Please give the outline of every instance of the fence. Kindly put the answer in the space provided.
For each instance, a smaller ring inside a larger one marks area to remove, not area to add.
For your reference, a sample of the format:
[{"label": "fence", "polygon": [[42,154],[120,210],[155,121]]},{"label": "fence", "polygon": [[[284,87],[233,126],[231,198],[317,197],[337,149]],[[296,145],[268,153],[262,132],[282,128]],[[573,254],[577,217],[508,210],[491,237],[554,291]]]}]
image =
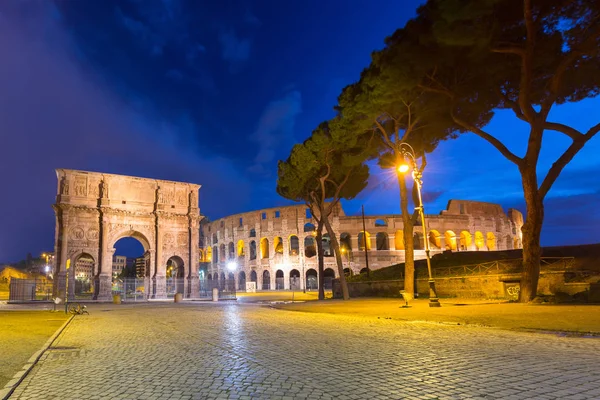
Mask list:
[{"label": "fence", "polygon": [[219,291],[219,299],[221,300],[236,299],[236,294],[235,279],[227,279],[223,280],[200,280],[199,289],[199,298],[212,298],[212,294],[213,288],[217,288]]},{"label": "fence", "polygon": [[44,280],[19,279],[13,278],[10,280],[9,291],[9,301],[14,302],[46,301],[51,301],[52,299],[53,286],[52,281]]},{"label": "fence", "polygon": [[112,294],[121,296],[122,301],[144,301],[148,298],[145,292],[145,283],[144,279],[132,278],[123,278],[113,282],[112,290]]}]

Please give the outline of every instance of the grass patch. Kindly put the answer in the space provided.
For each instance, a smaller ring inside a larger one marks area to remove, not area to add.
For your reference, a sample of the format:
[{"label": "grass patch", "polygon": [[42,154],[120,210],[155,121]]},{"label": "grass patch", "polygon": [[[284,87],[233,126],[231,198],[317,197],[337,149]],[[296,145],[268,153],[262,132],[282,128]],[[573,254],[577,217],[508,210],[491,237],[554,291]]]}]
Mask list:
[{"label": "grass patch", "polygon": [[15,373],[19,371],[31,356],[42,347],[47,340],[62,326],[69,316],[59,312],[53,313],[46,311],[0,311],[0,352],[0,388],[4,387],[7,382],[11,380]]}]

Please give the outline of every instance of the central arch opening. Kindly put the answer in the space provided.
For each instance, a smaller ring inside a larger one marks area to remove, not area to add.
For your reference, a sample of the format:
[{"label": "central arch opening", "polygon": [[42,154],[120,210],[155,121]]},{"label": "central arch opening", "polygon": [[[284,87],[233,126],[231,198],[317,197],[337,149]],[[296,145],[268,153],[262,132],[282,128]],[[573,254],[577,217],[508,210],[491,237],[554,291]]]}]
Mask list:
[{"label": "central arch opening", "polygon": [[167,297],[173,297],[177,294],[184,294],[185,280],[186,276],[185,271],[185,266],[184,262],[182,258],[178,256],[172,256],[167,260],[166,267],[167,293]]},{"label": "central arch opening", "polygon": [[147,292],[145,285],[144,278],[151,275],[150,268],[150,256],[141,240],[132,235],[123,237],[116,241],[113,247],[115,250],[113,254],[112,269],[113,293],[120,293],[122,300],[142,300]]}]

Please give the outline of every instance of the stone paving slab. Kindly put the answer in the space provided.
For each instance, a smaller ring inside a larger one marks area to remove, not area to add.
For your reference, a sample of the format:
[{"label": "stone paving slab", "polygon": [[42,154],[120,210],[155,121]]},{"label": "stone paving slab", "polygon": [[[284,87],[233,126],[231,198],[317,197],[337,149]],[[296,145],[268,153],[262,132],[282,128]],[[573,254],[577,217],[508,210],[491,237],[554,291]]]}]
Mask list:
[{"label": "stone paving slab", "polygon": [[25,399],[533,399],[600,399],[600,339],[574,338],[497,330],[480,327],[448,326],[362,318],[344,315],[309,314],[276,310],[252,305],[228,304],[171,304],[139,307],[96,309],[88,316],[77,316],[14,393],[12,398]]}]

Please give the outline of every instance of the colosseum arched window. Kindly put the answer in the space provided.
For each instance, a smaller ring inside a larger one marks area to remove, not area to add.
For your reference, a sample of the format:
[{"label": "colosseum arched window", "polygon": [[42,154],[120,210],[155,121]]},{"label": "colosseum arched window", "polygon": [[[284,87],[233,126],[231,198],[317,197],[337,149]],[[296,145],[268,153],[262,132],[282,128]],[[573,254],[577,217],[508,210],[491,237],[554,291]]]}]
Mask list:
[{"label": "colosseum arched window", "polygon": [[295,256],[299,255],[300,249],[298,236],[294,235],[291,235],[289,239],[289,255],[291,256]]},{"label": "colosseum arched window", "polygon": [[485,244],[485,239],[483,235],[480,231],[476,231],[475,234],[475,246],[477,250],[480,250],[484,248]]},{"label": "colosseum arched window", "polygon": [[395,235],[394,241],[396,250],[405,250],[404,235],[403,231],[401,230],[396,230]]},{"label": "colosseum arched window", "polygon": [[242,257],[245,255],[244,248],[244,241],[242,240],[238,240],[237,245],[237,255],[238,257]]},{"label": "colosseum arched window", "polygon": [[376,244],[377,250],[389,250],[389,239],[387,233],[383,232],[378,232],[376,235]]},{"label": "colosseum arched window", "polygon": [[352,251],[351,235],[349,233],[345,232],[340,235],[340,246],[341,248],[345,248],[348,252]]},{"label": "colosseum arched window", "polygon": [[496,238],[493,232],[487,232],[486,241],[486,245],[488,250],[495,250],[497,249],[496,242]]},{"label": "colosseum arched window", "polygon": [[445,245],[445,249],[448,250],[457,251],[456,235],[453,231],[449,230],[444,233]]},{"label": "colosseum arched window", "polygon": [[306,223],[304,226],[304,232],[314,232],[316,229],[314,224],[310,223]]},{"label": "colosseum arched window", "polygon": [[253,239],[250,243],[249,249],[250,253],[250,260],[255,260],[257,257],[257,248],[256,243]]},{"label": "colosseum arched window", "polygon": [[360,251],[365,251],[365,245],[366,243],[366,248],[367,250],[371,250],[371,240],[369,232],[360,231],[358,235],[358,246]]},{"label": "colosseum arched window", "polygon": [[260,249],[261,259],[268,259],[269,257],[269,240],[266,238],[262,238],[260,242]]},{"label": "colosseum arched window", "polygon": [[306,236],[304,240],[305,256],[305,257],[310,258],[314,257],[317,253],[316,244],[315,240],[313,236]]},{"label": "colosseum arched window", "polygon": [[441,247],[441,237],[440,233],[436,230],[431,230],[429,233],[429,244],[432,249],[440,249]]},{"label": "colosseum arched window", "polygon": [[467,231],[461,231],[460,236],[460,250],[464,251],[469,250],[471,245],[472,245],[472,238],[471,234]]}]

